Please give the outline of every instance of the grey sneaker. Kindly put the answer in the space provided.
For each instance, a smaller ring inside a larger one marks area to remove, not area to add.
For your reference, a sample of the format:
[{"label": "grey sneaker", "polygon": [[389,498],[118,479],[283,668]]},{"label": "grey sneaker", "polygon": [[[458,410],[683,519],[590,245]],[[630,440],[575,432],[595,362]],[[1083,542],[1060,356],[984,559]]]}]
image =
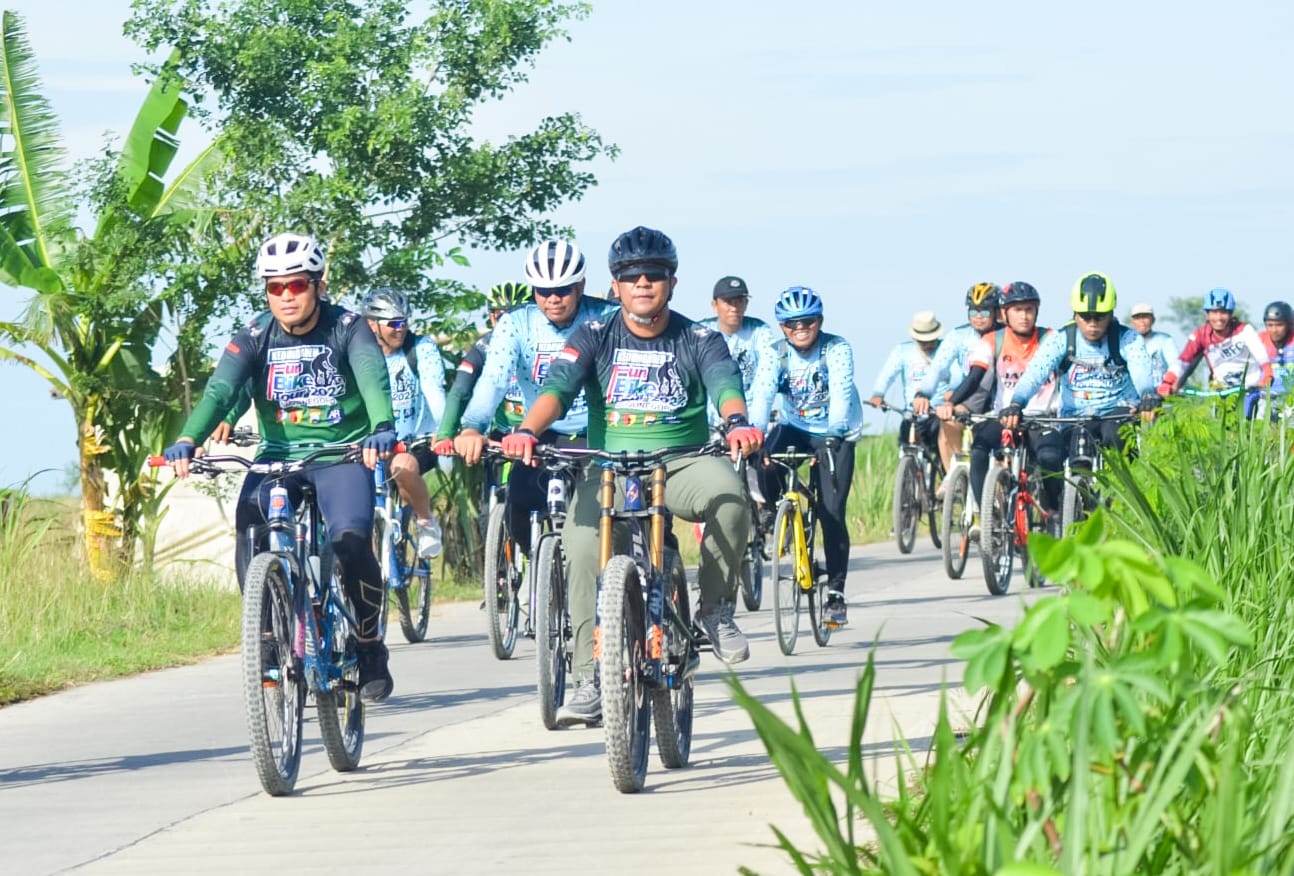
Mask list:
[{"label": "grey sneaker", "polygon": [[435,558],[442,552],[442,533],[439,523],[434,517],[426,521],[414,521],[417,534],[417,549],[419,557],[424,559]]},{"label": "grey sneaker", "polygon": [[731,665],[745,661],[749,658],[749,646],[746,638],[733,620],[735,605],[731,602],[722,602],[715,609],[706,611],[697,618],[698,622],[709,640],[716,656],[726,664]]},{"label": "grey sneaker", "polygon": [[578,724],[596,725],[601,723],[602,715],[600,688],[594,678],[579,680],[573,693],[556,713],[556,723],[560,726],[570,726]]}]

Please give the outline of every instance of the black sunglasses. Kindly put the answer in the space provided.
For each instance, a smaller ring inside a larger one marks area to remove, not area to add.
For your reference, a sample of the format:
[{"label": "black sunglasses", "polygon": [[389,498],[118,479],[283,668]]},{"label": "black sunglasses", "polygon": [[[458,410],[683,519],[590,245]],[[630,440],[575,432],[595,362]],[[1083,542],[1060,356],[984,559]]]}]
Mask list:
[{"label": "black sunglasses", "polygon": [[636,282],[640,277],[644,277],[651,283],[661,282],[670,278],[672,274],[668,269],[660,267],[639,267],[624,268],[613,275],[618,282]]},{"label": "black sunglasses", "polygon": [[534,294],[539,297],[544,298],[554,295],[560,298],[564,298],[572,294],[575,290],[575,284],[566,286],[553,288],[546,288],[534,287]]},{"label": "black sunglasses", "polygon": [[817,321],[817,317],[808,317],[806,318],[801,318],[785,320],[781,324],[788,329],[795,330],[812,327]]}]

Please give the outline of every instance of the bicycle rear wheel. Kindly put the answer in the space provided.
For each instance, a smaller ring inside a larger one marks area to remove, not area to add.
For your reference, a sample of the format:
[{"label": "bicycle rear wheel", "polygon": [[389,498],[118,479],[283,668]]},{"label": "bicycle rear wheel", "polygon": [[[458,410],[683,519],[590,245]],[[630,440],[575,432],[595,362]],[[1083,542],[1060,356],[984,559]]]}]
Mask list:
[{"label": "bicycle rear wheel", "polygon": [[600,674],[607,758],[613,783],[621,793],[635,793],[644,788],[650,742],[651,720],[651,700],[643,680],[641,669],[645,654],[645,620],[639,571],[632,559],[624,555],[612,558],[603,571],[600,597],[602,610]]},{"label": "bicycle rear wheel", "polygon": [[796,579],[796,568],[794,528],[798,507],[791,500],[783,500],[779,505],[775,518],[774,529],[774,547],[772,565],[772,576],[775,583],[774,598],[774,623],[779,646],[785,656],[793,653],[798,635],[799,607],[802,591]]},{"label": "bicycle rear wheel", "polygon": [[508,532],[505,503],[500,502],[490,510],[487,523],[483,584],[487,630],[494,655],[501,660],[510,659],[515,647],[519,607],[517,603],[520,575],[516,568],[514,553],[515,547]]},{"label": "bicycle rear wheel", "polygon": [[1002,467],[992,466],[986,479],[981,504],[981,554],[986,585],[991,594],[1002,595],[1008,591],[1013,570],[1015,543],[1015,491],[1010,470]]},{"label": "bicycle rear wheel", "polygon": [[960,463],[946,479],[941,519],[943,538],[942,550],[945,570],[949,578],[956,580],[962,577],[967,562],[971,540],[970,535],[971,518],[968,507],[970,489],[968,468]]},{"label": "bicycle rear wheel", "polygon": [[243,599],[241,665],[243,677],[244,701],[252,759],[263,789],[273,797],[292,793],[300,766],[303,714],[306,695],[304,677],[294,660],[293,650],[296,627],[286,560],[274,553],[262,553],[252,558],[245,575]]},{"label": "bicycle rear wheel", "polygon": [[940,549],[942,545],[940,525],[941,521],[940,502],[936,499],[937,491],[943,480],[941,461],[936,457],[932,457],[927,469],[928,475],[922,479],[928,482],[923,485],[929,490],[928,494],[922,496],[923,502],[928,500],[927,519],[931,541],[936,549]]},{"label": "bicycle rear wheel", "polygon": [[[320,732],[325,750],[331,765],[337,772],[350,772],[358,767],[363,747],[365,730],[365,708],[359,695],[358,678],[358,662],[353,631],[344,613],[331,599],[327,604],[322,633],[327,635],[327,653],[320,653],[319,658],[329,660],[341,670],[341,677],[332,681],[331,689],[325,692],[315,691],[316,709]],[[336,593],[340,593],[340,584],[336,581]]]},{"label": "bicycle rear wheel", "polygon": [[1085,478],[1077,475],[1070,475],[1065,481],[1062,493],[1061,512],[1062,535],[1068,535],[1073,525],[1087,519],[1088,512],[1084,496],[1087,490]]},{"label": "bicycle rear wheel", "polygon": [[814,587],[807,591],[808,609],[814,639],[817,645],[821,647],[828,645],[832,629],[827,622],[825,606],[826,605],[828,584],[823,580],[815,583]]},{"label": "bicycle rear wheel", "polygon": [[559,535],[541,538],[536,556],[536,570],[538,578],[538,612],[536,620],[536,632],[537,688],[542,722],[547,730],[557,729],[556,712],[563,705],[569,659],[567,636],[568,629],[564,559]]},{"label": "bicycle rear wheel", "polygon": [[741,576],[741,587],[743,602],[746,609],[753,612],[760,609],[762,601],[763,565],[763,535],[758,529],[758,520],[753,520],[752,525],[752,534],[747,543],[746,551],[742,559]]},{"label": "bicycle rear wheel", "polygon": [[691,620],[688,585],[682,560],[675,551],[665,550],[664,603],[667,607],[663,633],[663,656],[672,671],[666,674],[667,683],[673,686],[651,691],[656,743],[661,762],[668,770],[686,766],[689,761],[694,709],[694,682],[690,664],[692,655]]},{"label": "bicycle rear wheel", "polygon": [[893,503],[893,527],[897,546],[902,554],[909,554],[913,549],[920,515],[919,476],[916,457],[905,453],[900,459],[896,473]]},{"label": "bicycle rear wheel", "polygon": [[395,591],[402,632],[408,643],[425,642],[429,621],[432,587],[432,559],[422,557],[418,554],[416,523],[411,507],[405,506],[401,510],[400,524],[402,536],[397,553],[399,559],[401,584]]}]

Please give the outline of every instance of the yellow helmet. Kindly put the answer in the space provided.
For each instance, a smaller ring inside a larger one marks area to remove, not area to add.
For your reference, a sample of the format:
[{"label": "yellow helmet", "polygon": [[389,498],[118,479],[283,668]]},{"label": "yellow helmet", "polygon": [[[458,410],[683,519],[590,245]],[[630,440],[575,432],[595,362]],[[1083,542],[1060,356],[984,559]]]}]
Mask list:
[{"label": "yellow helmet", "polygon": [[1083,275],[1076,281],[1071,291],[1071,309],[1076,313],[1113,313],[1116,307],[1117,295],[1115,287],[1111,280],[1104,274],[1094,272]]},{"label": "yellow helmet", "polygon": [[971,308],[998,308],[998,301],[1001,291],[998,285],[986,282],[973,284],[966,292],[966,307]]}]

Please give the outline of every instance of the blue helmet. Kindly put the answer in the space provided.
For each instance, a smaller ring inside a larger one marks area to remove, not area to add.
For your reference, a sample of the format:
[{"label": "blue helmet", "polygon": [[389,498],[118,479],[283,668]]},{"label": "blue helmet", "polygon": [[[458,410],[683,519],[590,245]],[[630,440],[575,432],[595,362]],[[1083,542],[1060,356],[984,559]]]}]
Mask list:
[{"label": "blue helmet", "polygon": [[1236,307],[1236,301],[1234,295],[1228,290],[1220,287],[1212,289],[1204,296],[1203,309],[1206,313],[1213,310],[1235,311]]},{"label": "blue helmet", "polygon": [[823,315],[823,308],[821,299],[817,293],[809,287],[801,286],[792,286],[782,292],[775,303],[774,310],[775,320],[780,323],[791,319],[815,317]]}]

